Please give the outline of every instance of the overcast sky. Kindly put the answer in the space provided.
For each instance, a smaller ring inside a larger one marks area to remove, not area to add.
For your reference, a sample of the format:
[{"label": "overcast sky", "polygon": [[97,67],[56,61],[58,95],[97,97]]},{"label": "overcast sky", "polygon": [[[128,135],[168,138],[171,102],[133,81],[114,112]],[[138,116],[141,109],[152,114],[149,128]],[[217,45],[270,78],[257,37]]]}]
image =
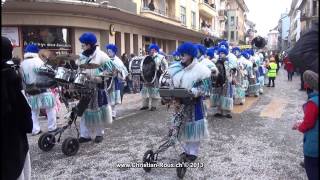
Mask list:
[{"label": "overcast sky", "polygon": [[272,29],[277,26],[281,13],[284,13],[287,8],[287,12],[289,12],[292,0],[245,0],[245,2],[249,10],[249,12],[247,16],[248,20],[249,20],[256,24],[256,28],[258,35],[260,35],[264,37],[266,36],[270,29]]}]

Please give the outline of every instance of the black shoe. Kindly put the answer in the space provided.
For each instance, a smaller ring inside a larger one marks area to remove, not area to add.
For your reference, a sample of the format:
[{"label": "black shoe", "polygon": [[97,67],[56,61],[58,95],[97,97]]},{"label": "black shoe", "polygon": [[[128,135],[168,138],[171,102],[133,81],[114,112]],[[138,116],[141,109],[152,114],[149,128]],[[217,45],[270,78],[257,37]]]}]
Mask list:
[{"label": "black shoe", "polygon": [[194,162],[197,158],[197,156],[193,155],[191,155],[187,154],[187,159],[192,162]]},{"label": "black shoe", "polygon": [[240,104],[241,105],[243,105],[242,101]]},{"label": "black shoe", "polygon": [[79,143],[85,143],[91,141],[91,138],[87,138],[81,137],[78,139]]},{"label": "black shoe", "polygon": [[272,87],[269,85],[267,85],[267,87]]},{"label": "black shoe", "polygon": [[145,106],[141,108],[139,109],[141,110],[145,110],[149,108]]},{"label": "black shoe", "polygon": [[215,117],[222,117],[222,114],[218,113],[214,114]]},{"label": "black shoe", "polygon": [[303,161],[301,163],[300,161],[300,166],[303,168],[305,168],[305,165]]},{"label": "black shoe", "polygon": [[232,118],[232,115],[231,114],[227,114],[226,116],[225,114],[225,117],[230,118]]},{"label": "black shoe", "polygon": [[274,85],[271,87],[275,87],[275,85]]},{"label": "black shoe", "polygon": [[156,107],[151,107],[150,111],[155,111],[156,109]]},{"label": "black shoe", "polygon": [[36,133],[32,133],[32,136],[36,136],[42,133],[41,129],[40,131]]},{"label": "black shoe", "polygon": [[95,143],[99,143],[102,142],[103,138],[103,136],[96,136],[94,141]]},{"label": "black shoe", "polygon": [[255,93],[254,97],[258,97],[257,93],[256,95]]}]

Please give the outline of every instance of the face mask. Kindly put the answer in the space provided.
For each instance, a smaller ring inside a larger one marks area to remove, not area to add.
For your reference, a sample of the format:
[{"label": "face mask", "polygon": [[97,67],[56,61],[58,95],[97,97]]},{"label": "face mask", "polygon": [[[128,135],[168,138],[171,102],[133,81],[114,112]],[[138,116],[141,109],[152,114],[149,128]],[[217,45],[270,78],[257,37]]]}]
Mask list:
[{"label": "face mask", "polygon": [[107,52],[110,57],[114,57],[115,55],[115,53],[110,49],[108,49]]}]

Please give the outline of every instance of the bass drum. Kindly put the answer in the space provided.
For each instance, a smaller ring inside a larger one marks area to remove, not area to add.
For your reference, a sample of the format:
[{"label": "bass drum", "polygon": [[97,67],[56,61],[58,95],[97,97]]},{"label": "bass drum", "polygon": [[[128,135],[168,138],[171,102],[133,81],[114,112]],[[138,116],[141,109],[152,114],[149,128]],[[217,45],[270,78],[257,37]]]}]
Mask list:
[{"label": "bass drum", "polygon": [[151,56],[147,56],[142,60],[141,65],[141,75],[144,82],[150,83],[154,83],[155,79],[156,81],[157,73],[156,64],[152,57]]},{"label": "bass drum", "polygon": [[137,57],[133,57],[130,62],[129,65],[129,71],[131,74],[132,75],[141,75],[141,64],[143,60],[146,57],[144,56],[135,56]]}]

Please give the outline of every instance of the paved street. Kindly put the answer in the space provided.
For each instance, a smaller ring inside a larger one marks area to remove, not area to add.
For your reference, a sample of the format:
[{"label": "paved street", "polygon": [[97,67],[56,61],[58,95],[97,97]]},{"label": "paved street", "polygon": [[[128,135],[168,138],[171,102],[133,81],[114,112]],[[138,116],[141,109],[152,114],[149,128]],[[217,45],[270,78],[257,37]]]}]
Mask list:
[{"label": "paved street", "polygon": [[[209,111],[208,122],[210,137],[201,144],[200,155],[196,162],[203,163],[204,168],[189,168],[184,179],[282,179],[307,179],[304,170],[299,164],[303,159],[302,146],[302,134],[291,129],[294,122],[302,118],[303,114],[301,106],[306,100],[306,93],[298,90],[300,86],[300,77],[295,75],[292,82],[288,82],[286,71],[281,69],[277,78],[275,88],[265,87],[263,95],[257,98],[253,97],[247,98],[244,106],[235,106],[232,119],[213,118],[213,112]],[[104,141],[98,145],[92,142],[81,144],[79,151],[75,156],[67,157],[61,152],[61,143],[57,144],[50,152],[43,152],[38,148],[37,141],[40,136],[28,136],[29,140],[32,170],[32,179],[177,179],[175,168],[162,168],[152,169],[150,173],[146,173],[142,168],[116,168],[117,163],[140,163],[145,151],[153,147],[167,132],[169,113],[163,105],[156,112],[144,111],[139,111],[140,103],[140,95],[125,95],[124,102],[119,108],[120,117],[107,127]],[[181,150],[178,144],[175,148],[171,148],[160,156],[159,162],[170,163],[176,163]],[[70,136],[76,137],[75,130],[71,129],[63,134],[63,138]],[[46,120],[42,119],[41,124],[42,130],[46,130]],[[63,110],[60,114],[59,124],[63,126]]]}]

